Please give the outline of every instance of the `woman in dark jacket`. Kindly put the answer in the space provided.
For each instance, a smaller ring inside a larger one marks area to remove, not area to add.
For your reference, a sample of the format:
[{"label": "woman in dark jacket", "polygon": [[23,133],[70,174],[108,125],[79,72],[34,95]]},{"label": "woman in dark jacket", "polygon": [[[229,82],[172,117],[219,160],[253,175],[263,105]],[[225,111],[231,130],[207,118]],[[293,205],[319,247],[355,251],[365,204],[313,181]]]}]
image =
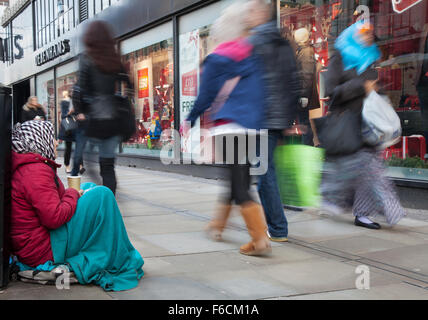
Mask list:
[{"label": "woman in dark jacket", "polygon": [[[345,208],[352,206],[355,217],[355,225],[379,230],[380,225],[370,220],[368,216],[382,215],[390,225],[395,224],[406,214],[402,208],[390,182],[383,175],[384,167],[376,150],[366,145],[360,140],[361,148],[350,154],[329,155],[328,152],[321,189],[323,197],[323,208],[335,213],[341,212]],[[331,102],[330,109],[332,113],[347,110],[353,112],[360,125],[359,133],[361,131],[361,113],[365,97],[372,91],[376,89],[377,73],[373,68],[374,63],[380,58],[380,52],[375,44],[372,26],[358,22],[344,31],[338,38],[335,44],[336,49],[330,60],[326,77],[326,93]]]},{"label": "woman in dark jacket", "polygon": [[46,113],[42,105],[39,104],[36,96],[33,96],[29,97],[27,102],[23,107],[21,122],[23,122],[33,120],[47,120]]},{"label": "woman in dark jacket", "polygon": [[82,102],[75,105],[78,120],[83,121],[88,118],[85,131],[85,135],[90,139],[90,142],[98,146],[99,150],[99,156],[100,174],[103,181],[103,185],[109,187],[115,193],[117,184],[114,167],[117,148],[122,139],[118,130],[117,121],[114,117],[114,109],[116,106],[113,102],[115,93],[121,82],[126,82],[129,86],[129,79],[121,62],[120,56],[115,47],[115,41],[109,27],[105,22],[99,21],[94,21],[88,27],[84,35],[83,40],[86,49],[80,59],[79,76],[78,85],[81,92]]},{"label": "woman in dark jacket", "polygon": [[[71,173],[70,165],[70,161],[72,149],[72,142],[75,141],[75,130],[65,131],[64,127],[60,124],[59,136],[58,134],[58,139],[65,142],[64,163],[67,175]],[[60,103],[61,113],[61,121],[64,121],[66,117],[74,113],[69,95],[67,91],[63,91],[63,99]]]}]

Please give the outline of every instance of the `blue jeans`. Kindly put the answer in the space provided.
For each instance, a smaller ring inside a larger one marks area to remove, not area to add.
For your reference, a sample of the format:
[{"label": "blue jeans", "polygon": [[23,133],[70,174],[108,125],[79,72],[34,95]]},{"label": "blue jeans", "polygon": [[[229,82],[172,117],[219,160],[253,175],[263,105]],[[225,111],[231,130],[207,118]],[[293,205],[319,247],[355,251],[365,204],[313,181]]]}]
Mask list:
[{"label": "blue jeans", "polygon": [[95,145],[98,146],[99,152],[99,157],[102,158],[115,158],[116,156],[118,146],[121,140],[121,136],[115,136],[105,139],[90,138],[90,142]]},{"label": "blue jeans", "polygon": [[83,162],[83,155],[86,144],[88,140],[88,139],[85,134],[85,131],[83,127],[78,127],[75,132],[75,147],[73,159],[73,167],[71,175],[76,176],[79,174],[80,166]]},{"label": "blue jeans", "polygon": [[278,140],[281,138],[281,131],[275,130],[269,130],[268,143],[268,168],[267,173],[259,177],[258,187],[258,191],[265,214],[270,235],[274,237],[288,237],[288,223],[284,213],[284,210],[280,195],[276,177],[274,162],[274,151],[277,145]]}]

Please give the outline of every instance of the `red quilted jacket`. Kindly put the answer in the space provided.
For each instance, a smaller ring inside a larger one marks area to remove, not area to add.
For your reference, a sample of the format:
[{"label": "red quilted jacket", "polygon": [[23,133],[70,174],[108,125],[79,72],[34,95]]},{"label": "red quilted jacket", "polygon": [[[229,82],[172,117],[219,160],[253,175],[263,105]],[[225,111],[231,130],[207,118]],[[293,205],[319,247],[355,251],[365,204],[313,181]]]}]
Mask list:
[{"label": "red quilted jacket", "polygon": [[12,206],[10,236],[11,234],[12,252],[17,256],[19,261],[32,267],[42,264],[49,260],[54,260],[51,248],[49,231],[60,227],[71,219],[76,209],[79,193],[73,189],[65,189],[58,177],[58,187],[55,181],[56,171],[60,166],[53,161],[44,158],[37,154],[30,153],[26,154],[20,154],[12,152]]}]

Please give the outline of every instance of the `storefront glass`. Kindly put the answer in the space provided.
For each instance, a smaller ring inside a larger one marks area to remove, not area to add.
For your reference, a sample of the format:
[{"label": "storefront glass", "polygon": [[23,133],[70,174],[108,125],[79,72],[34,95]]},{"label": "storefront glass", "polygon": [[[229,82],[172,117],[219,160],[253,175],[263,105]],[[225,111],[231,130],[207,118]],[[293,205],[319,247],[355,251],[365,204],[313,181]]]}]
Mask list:
[{"label": "storefront glass", "polygon": [[52,122],[56,126],[55,116],[56,116],[54,84],[54,74],[53,70],[52,70],[45,73],[41,74],[36,77],[36,94],[38,98],[39,103],[44,107],[47,114],[47,120]]},{"label": "storefront glass", "polygon": [[165,143],[169,143],[169,137],[162,135],[162,131],[174,128],[174,93],[173,70],[173,33],[172,23],[167,23],[122,42],[121,49],[123,62],[129,74],[135,89],[133,102],[135,109],[137,132],[128,142],[123,145],[125,153],[155,156],[160,156],[160,150]]},{"label": "storefront glass", "polygon": [[383,154],[386,163],[390,166],[389,175],[402,178],[423,179],[428,179],[427,147],[428,133],[428,43],[427,39],[428,31],[428,1],[411,0],[407,1],[386,1],[378,0],[356,1],[345,0],[341,1],[280,1],[279,21],[282,34],[291,41],[295,48],[298,49],[294,37],[296,30],[306,28],[310,33],[310,41],[317,66],[314,72],[314,77],[317,81],[317,93],[320,100],[321,108],[311,110],[311,117],[319,117],[326,113],[326,102],[323,98],[323,69],[328,68],[328,59],[333,49],[335,39],[346,28],[358,19],[368,17],[374,25],[375,31],[375,40],[382,53],[382,57],[378,64],[380,93],[387,95],[401,120],[403,135],[401,142],[396,145],[385,150]]},{"label": "storefront glass", "polygon": [[61,102],[65,99],[71,99],[73,85],[76,83],[78,74],[78,62],[77,60],[57,68],[56,75],[56,87],[57,95],[56,93],[57,101],[57,121],[58,125],[57,132],[58,134],[59,130],[61,121]]},{"label": "storefront glass", "polygon": [[[179,58],[180,82],[180,118],[182,122],[189,114],[197,97],[200,81],[201,65],[206,56],[215,49],[214,44],[210,36],[210,29],[212,24],[220,15],[224,8],[230,5],[231,1],[220,1],[204,8],[193,12],[180,18],[179,23],[180,36],[179,34],[179,45],[180,49]],[[204,139],[200,131],[201,129],[209,129],[211,125],[209,118],[209,110],[199,118],[192,129],[192,135],[188,137],[184,136],[181,141],[183,158],[186,160],[191,159],[192,155],[200,155],[201,150],[200,146]]]}]

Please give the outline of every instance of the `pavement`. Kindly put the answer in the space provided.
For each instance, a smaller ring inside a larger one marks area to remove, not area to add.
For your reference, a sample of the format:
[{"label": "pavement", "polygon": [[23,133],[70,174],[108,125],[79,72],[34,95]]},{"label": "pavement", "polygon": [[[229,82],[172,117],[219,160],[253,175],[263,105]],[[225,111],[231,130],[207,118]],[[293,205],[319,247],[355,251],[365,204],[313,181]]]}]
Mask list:
[{"label": "pavement", "polygon": [[[230,222],[224,233],[224,242],[213,242],[204,235],[204,228],[214,213],[218,196],[225,188],[222,181],[204,179],[176,174],[124,167],[117,167],[118,187],[117,198],[131,242],[144,258],[144,275],[136,289],[120,292],[106,292],[94,285],[71,285],[69,289],[58,290],[55,286],[30,284],[17,281],[11,282],[6,290],[0,292],[0,300],[16,299],[47,300],[65,299],[88,300],[229,300],[266,299],[270,300],[333,299],[412,299],[428,300],[428,221],[404,217],[397,226],[392,227],[382,224],[382,230],[371,230],[354,226],[351,213],[330,217],[315,209],[303,211],[285,211],[289,224],[289,243],[272,243],[274,253],[269,257],[250,257],[239,254],[239,247],[250,239],[238,209],[234,209]],[[65,173],[61,169],[60,176],[65,183]],[[83,181],[92,180],[85,174]]]}]

